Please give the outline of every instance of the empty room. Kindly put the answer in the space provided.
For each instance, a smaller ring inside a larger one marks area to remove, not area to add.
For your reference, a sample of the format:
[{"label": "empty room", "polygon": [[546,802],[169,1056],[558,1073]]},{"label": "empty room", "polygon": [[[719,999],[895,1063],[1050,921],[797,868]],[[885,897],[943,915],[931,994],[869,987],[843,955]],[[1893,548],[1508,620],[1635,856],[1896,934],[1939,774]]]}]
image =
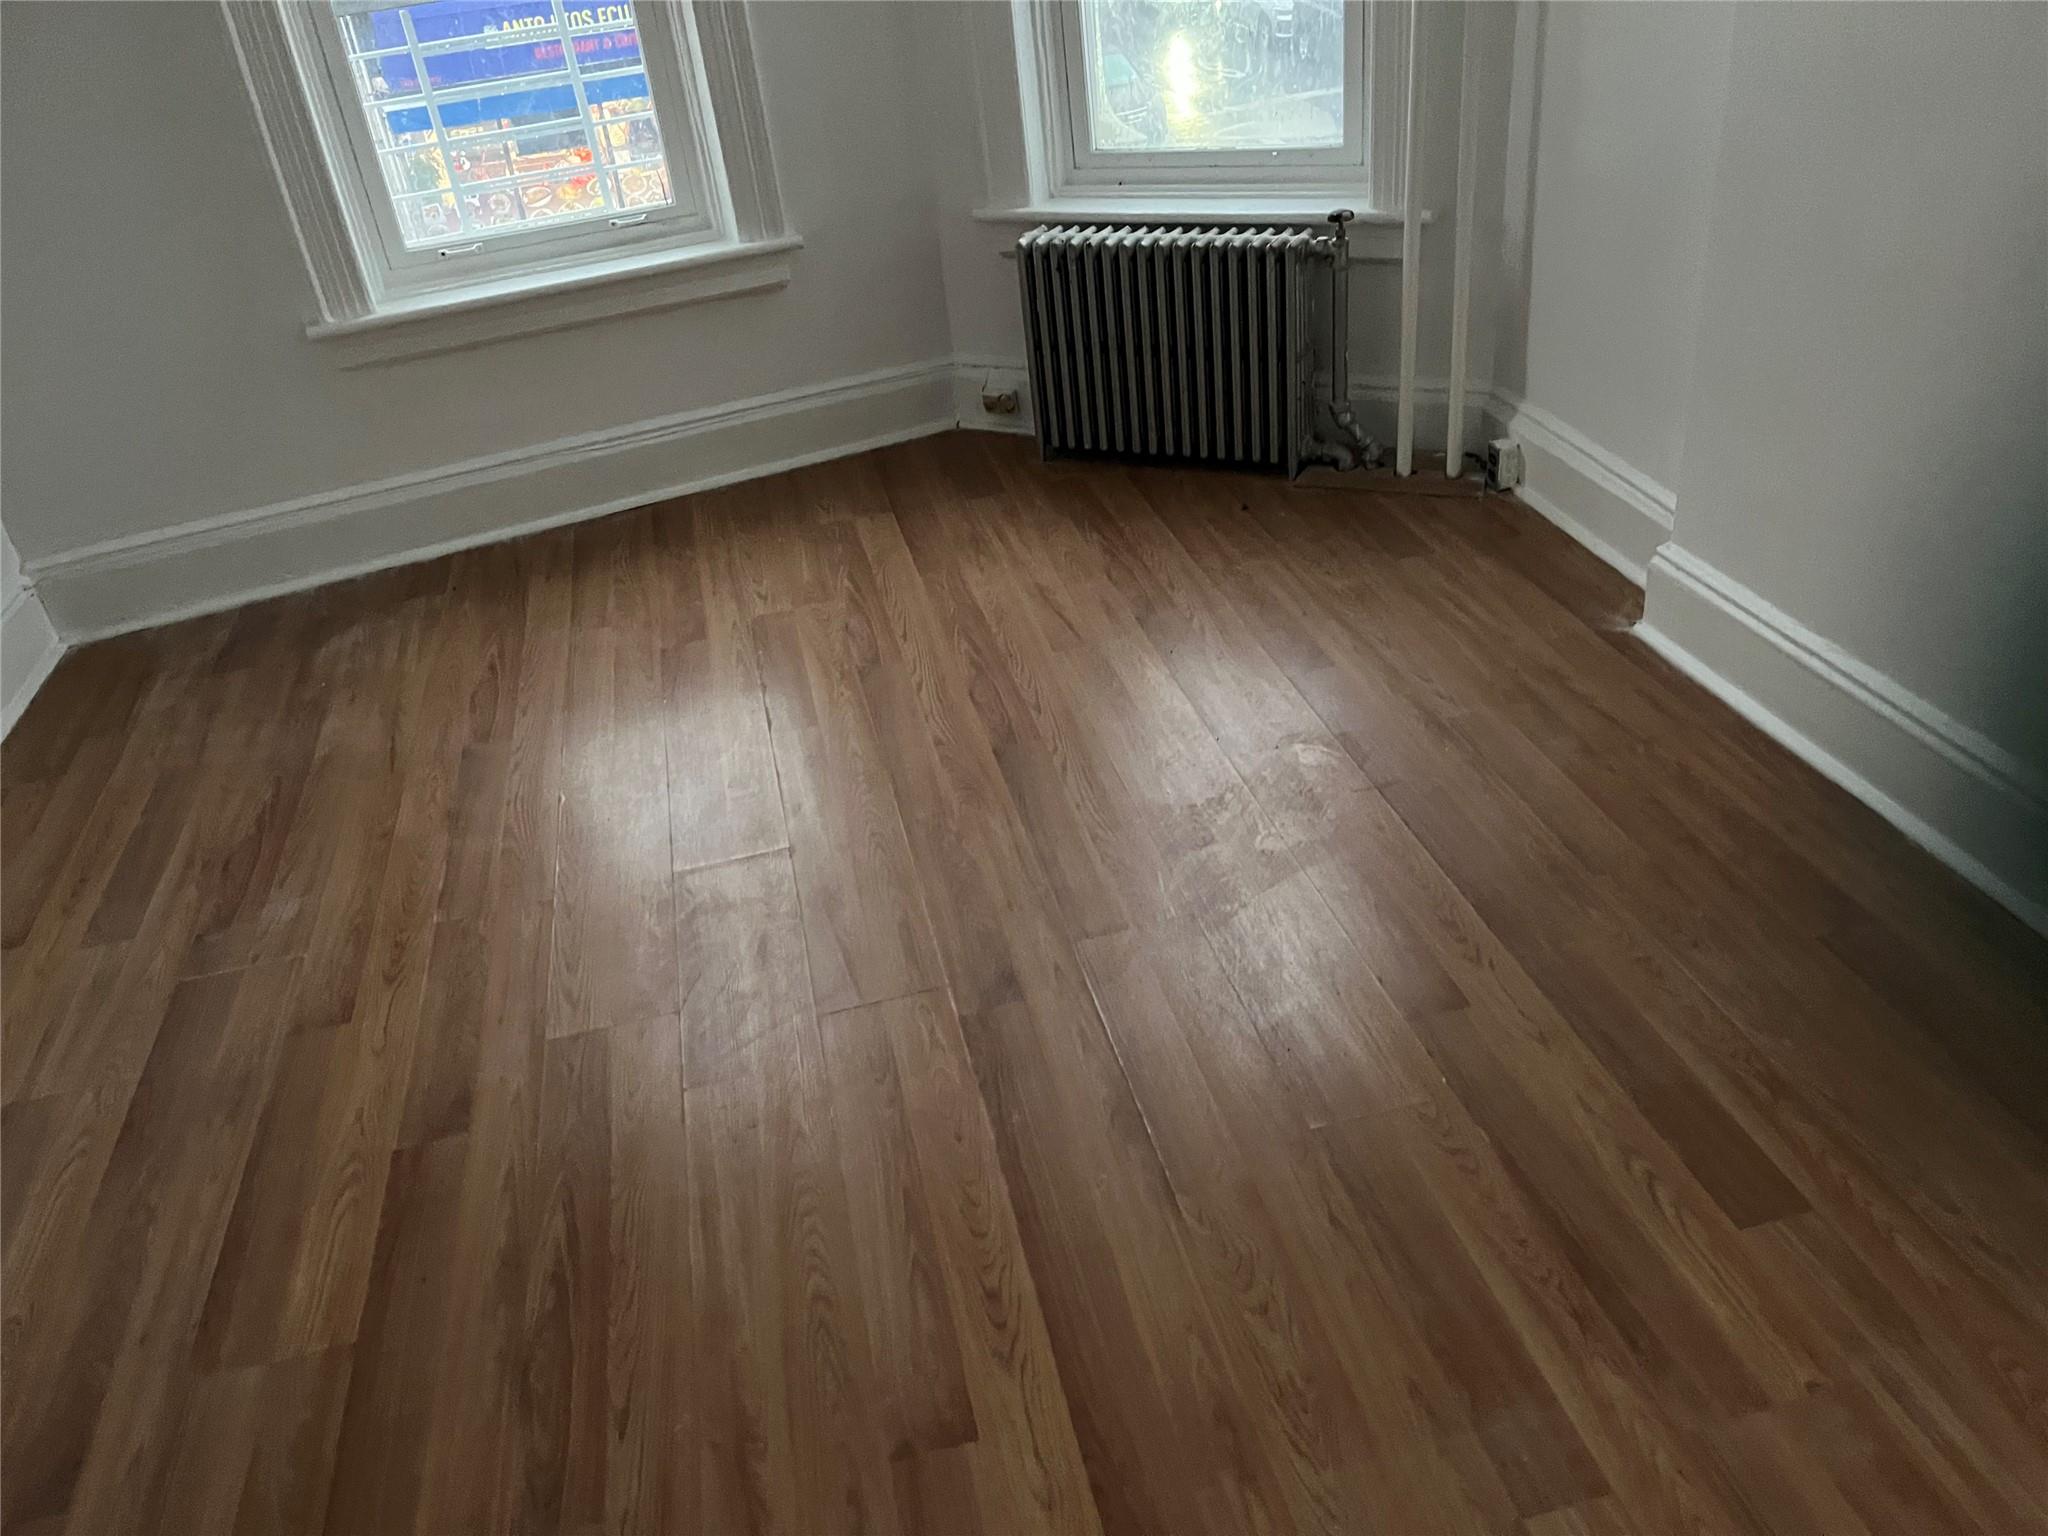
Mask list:
[{"label": "empty room", "polygon": [[2048,1536],[2048,5],[1400,0],[0,0],[0,1534],[531,1533]]}]

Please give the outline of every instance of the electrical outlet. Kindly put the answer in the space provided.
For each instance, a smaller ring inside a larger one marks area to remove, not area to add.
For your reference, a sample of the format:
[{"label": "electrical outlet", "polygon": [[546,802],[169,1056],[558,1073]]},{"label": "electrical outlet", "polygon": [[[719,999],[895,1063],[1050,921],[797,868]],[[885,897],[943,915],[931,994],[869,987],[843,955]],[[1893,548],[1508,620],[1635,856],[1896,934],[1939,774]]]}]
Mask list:
[{"label": "electrical outlet", "polygon": [[1004,390],[984,389],[980,396],[983,413],[990,415],[1016,415],[1019,408],[1019,394],[1015,389]]},{"label": "electrical outlet", "polygon": [[1487,480],[1490,487],[1499,490],[1511,489],[1522,484],[1524,470],[1522,446],[1511,437],[1490,441],[1487,451]]}]

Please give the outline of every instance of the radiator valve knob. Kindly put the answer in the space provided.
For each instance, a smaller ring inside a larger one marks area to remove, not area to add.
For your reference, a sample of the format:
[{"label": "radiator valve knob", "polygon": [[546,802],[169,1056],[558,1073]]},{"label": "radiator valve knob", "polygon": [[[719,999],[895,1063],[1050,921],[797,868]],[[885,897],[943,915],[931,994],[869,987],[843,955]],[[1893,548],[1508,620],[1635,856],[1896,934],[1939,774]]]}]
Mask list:
[{"label": "radiator valve knob", "polygon": [[1355,211],[1346,207],[1332,211],[1328,216],[1328,220],[1342,231],[1343,227],[1355,218]]}]

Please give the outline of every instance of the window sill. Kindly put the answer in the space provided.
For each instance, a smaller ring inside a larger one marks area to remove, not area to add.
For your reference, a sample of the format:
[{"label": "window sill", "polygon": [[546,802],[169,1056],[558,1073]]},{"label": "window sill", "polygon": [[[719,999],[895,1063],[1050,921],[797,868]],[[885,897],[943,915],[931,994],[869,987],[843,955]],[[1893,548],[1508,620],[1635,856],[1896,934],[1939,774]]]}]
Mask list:
[{"label": "window sill", "polygon": [[[1279,197],[1209,197],[1180,195],[1169,197],[1054,197],[1017,207],[976,209],[971,217],[980,222],[1024,227],[1067,222],[1245,224],[1326,224],[1330,210],[1347,205],[1341,188],[1322,193],[1297,193]],[[1399,261],[1401,213],[1359,209],[1351,226],[1352,261]],[[1424,209],[1420,221],[1426,226],[1434,222],[1433,213]]]},{"label": "window sill", "polygon": [[317,322],[306,328],[308,338],[335,346],[341,365],[350,368],[455,350],[579,325],[610,317],[667,308],[783,286],[792,276],[791,254],[802,246],[799,237],[789,236],[597,260],[571,269],[483,282],[466,288],[398,300],[358,318]]}]

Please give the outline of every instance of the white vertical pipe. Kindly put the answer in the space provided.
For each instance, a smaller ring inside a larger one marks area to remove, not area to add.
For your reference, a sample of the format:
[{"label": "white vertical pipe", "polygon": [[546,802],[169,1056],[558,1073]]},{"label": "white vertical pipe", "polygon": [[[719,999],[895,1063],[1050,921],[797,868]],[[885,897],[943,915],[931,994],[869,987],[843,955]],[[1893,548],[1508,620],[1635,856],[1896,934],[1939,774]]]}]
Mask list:
[{"label": "white vertical pipe", "polygon": [[1446,478],[1459,479],[1463,469],[1469,338],[1470,278],[1472,260],[1474,207],[1477,175],[1479,67],[1478,49],[1475,39],[1482,11],[1469,3],[1462,8],[1463,24],[1451,337],[1445,470]]},{"label": "white vertical pipe", "polygon": [[1405,477],[1413,472],[1415,393],[1419,326],[1421,215],[1418,180],[1421,136],[1421,109],[1422,6],[1417,2],[1411,9],[1406,87],[1406,124],[1403,173],[1402,278],[1400,324],[1400,359],[1396,443],[1396,473]]}]

